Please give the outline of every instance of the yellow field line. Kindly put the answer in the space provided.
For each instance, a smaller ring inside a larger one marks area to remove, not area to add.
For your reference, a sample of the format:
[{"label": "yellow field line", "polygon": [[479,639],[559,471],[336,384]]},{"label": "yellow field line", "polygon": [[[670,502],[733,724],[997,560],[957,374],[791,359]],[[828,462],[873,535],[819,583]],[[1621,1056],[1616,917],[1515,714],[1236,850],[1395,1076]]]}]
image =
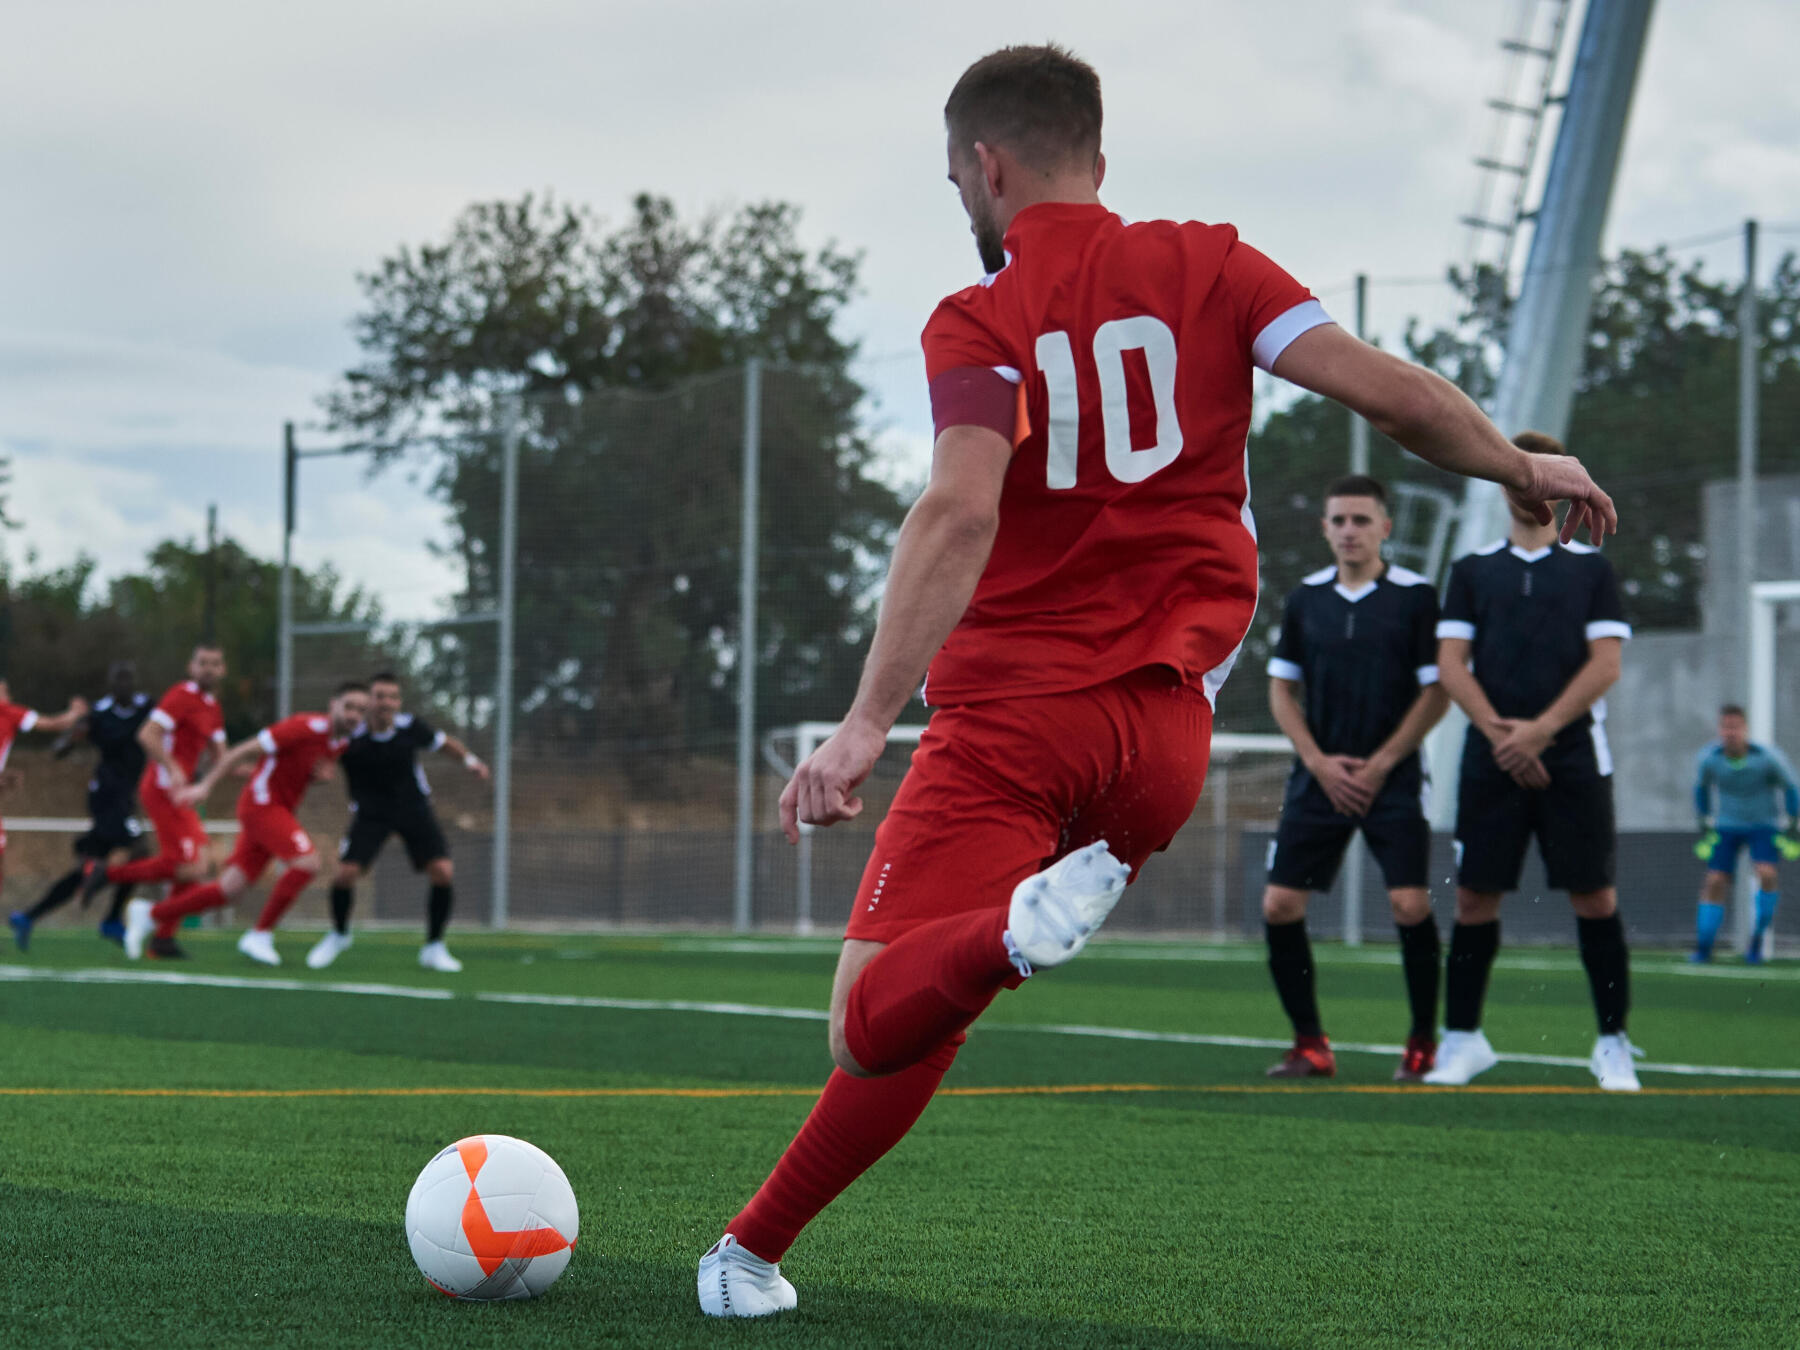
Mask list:
[{"label": "yellow field line", "polygon": [[[818,1087],[671,1088],[667,1087],[520,1088],[452,1087],[249,1089],[160,1088],[0,1087],[0,1097],[83,1097],[237,1099],[453,1097],[738,1099],[745,1098],[817,1097]],[[1449,1089],[1402,1085],[1298,1085],[1230,1084],[1200,1085],[1118,1083],[1102,1084],[950,1087],[939,1090],[937,1096],[957,1097],[1044,1096],[1118,1094],[1321,1095],[1431,1095],[1452,1092],[1465,1095],[1538,1096],[1599,1095],[1598,1087],[1563,1085],[1479,1085]],[[1745,1096],[1800,1096],[1800,1086],[1745,1086],[1741,1087],[1644,1088],[1637,1096],[1694,1097]]]}]

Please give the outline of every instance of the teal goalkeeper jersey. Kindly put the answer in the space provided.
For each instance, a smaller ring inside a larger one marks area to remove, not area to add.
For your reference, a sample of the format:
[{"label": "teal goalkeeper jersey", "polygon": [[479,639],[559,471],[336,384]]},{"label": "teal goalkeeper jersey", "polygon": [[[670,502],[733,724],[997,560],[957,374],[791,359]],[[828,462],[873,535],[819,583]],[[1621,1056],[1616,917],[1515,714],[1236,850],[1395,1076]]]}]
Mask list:
[{"label": "teal goalkeeper jersey", "polygon": [[1717,740],[1702,750],[1698,758],[1695,800],[1697,815],[1712,818],[1716,828],[1724,830],[1771,827],[1777,824],[1782,809],[1791,823],[1800,817],[1800,784],[1786,758],[1776,748],[1750,743],[1742,759],[1731,760]]}]

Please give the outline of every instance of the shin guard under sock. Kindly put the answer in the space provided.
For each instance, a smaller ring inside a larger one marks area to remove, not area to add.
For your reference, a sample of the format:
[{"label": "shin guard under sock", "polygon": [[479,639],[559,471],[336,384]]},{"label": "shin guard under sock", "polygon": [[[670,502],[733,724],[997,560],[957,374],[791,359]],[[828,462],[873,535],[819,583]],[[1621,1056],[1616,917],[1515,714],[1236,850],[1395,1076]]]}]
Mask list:
[{"label": "shin guard under sock", "polygon": [[857,1078],[835,1069],[808,1118],[762,1187],[727,1228],[750,1253],[769,1261],[780,1261],[802,1228],[903,1137],[920,1116],[953,1060],[964,1037],[960,1032],[908,1068],[882,1078]]},{"label": "shin guard under sock", "polygon": [[1621,916],[1616,912],[1602,919],[1577,918],[1580,952],[1588,977],[1601,1035],[1610,1035],[1624,1031],[1629,1007],[1629,979],[1628,952]]},{"label": "shin guard under sock", "polygon": [[1401,944],[1403,968],[1411,1017],[1410,1036],[1424,1038],[1435,1037],[1437,1002],[1440,982],[1441,944],[1435,917],[1428,914],[1425,919],[1414,925],[1396,925]]},{"label": "shin guard under sock", "polygon": [[276,882],[255,924],[256,929],[265,931],[274,929],[282,916],[312,879],[315,873],[291,866]]},{"label": "shin guard under sock", "polygon": [[1447,1030],[1471,1032],[1479,1029],[1489,974],[1500,944],[1500,923],[1496,920],[1487,923],[1469,924],[1458,922],[1454,925],[1445,980],[1445,1025]]},{"label": "shin guard under sock", "polygon": [[1283,1008],[1292,1023],[1296,1036],[1323,1036],[1323,1032],[1316,1000],[1315,974],[1305,919],[1283,924],[1264,923],[1268,949],[1268,964]]},{"label": "shin guard under sock", "polygon": [[428,897],[427,926],[427,942],[434,943],[442,940],[453,904],[453,889],[450,885],[434,886],[430,888]]}]

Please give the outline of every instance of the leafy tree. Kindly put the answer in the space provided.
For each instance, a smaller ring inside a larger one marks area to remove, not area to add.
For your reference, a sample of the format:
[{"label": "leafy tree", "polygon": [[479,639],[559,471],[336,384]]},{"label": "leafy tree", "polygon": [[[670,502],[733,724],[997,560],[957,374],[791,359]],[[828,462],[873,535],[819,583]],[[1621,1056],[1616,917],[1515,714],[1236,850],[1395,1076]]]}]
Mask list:
[{"label": "leafy tree", "polygon": [[[795,207],[760,203],[724,217],[684,223],[667,200],[640,195],[627,224],[609,232],[587,211],[530,197],[473,205],[457,219],[445,244],[401,250],[361,279],[366,304],[354,327],[365,357],[326,401],[332,425],[381,441],[386,460],[414,448],[450,512],[454,552],[467,577],[465,606],[486,606],[498,589],[500,399],[521,396],[526,415],[520,470],[517,680],[523,734],[545,750],[612,746],[640,789],[670,789],[671,751],[725,746],[734,719],[731,672],[738,657],[738,526],[743,362],[754,356],[769,362],[762,411],[762,631],[757,659],[782,678],[762,681],[761,720],[814,716],[848,698],[866,635],[871,560],[884,553],[904,506],[872,473],[873,451],[856,417],[864,393],[847,371],[855,349],[835,328],[856,284],[858,258],[829,246],[811,254],[798,245]],[[487,684],[478,645],[452,634],[436,641],[465,688]]]}]

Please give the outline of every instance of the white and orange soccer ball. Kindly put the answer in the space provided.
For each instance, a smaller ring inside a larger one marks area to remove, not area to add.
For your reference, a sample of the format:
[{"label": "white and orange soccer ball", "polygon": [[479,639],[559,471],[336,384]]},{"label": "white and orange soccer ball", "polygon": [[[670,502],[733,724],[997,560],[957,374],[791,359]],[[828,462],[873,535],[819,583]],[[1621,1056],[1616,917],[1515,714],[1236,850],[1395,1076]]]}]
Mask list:
[{"label": "white and orange soccer ball", "polygon": [[461,1299],[490,1300],[534,1297],[544,1292],[566,1268],[578,1237],[578,1207],[573,1191],[559,1164],[534,1145],[510,1136],[489,1134],[462,1139],[440,1151],[419,1174],[407,1201],[405,1224],[410,1250],[422,1274],[439,1292]]}]

